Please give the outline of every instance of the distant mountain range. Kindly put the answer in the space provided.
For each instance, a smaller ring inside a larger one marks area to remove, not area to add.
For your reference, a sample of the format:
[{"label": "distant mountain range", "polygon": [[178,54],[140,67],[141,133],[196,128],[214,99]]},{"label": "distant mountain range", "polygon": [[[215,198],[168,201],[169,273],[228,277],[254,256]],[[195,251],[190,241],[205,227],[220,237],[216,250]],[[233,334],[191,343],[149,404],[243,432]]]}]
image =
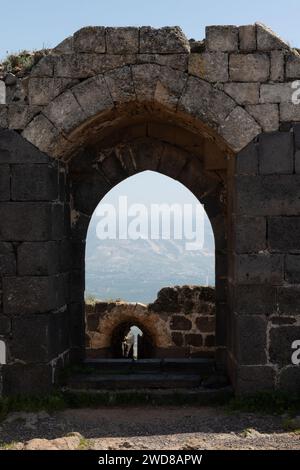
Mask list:
[{"label": "distant mountain range", "polygon": [[214,241],[210,226],[206,220],[205,227],[205,241],[203,249],[195,251],[186,251],[185,246],[186,240],[99,240],[96,236],[95,226],[90,227],[87,243],[86,256],[86,296],[90,296],[105,300],[121,299],[126,301],[148,303],[154,301],[157,293],[162,287],[187,284],[194,285],[214,285]]}]

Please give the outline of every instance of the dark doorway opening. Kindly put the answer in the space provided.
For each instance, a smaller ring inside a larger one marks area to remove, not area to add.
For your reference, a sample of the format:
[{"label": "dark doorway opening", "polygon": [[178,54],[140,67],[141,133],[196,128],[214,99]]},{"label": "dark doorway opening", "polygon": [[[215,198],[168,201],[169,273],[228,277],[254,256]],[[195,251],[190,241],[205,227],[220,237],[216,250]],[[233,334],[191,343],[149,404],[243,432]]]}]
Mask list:
[{"label": "dark doorway opening", "polygon": [[[144,327],[135,322],[126,321],[118,325],[114,330],[112,334],[111,341],[111,352],[112,358],[124,358],[123,352],[122,343],[125,337],[129,333],[131,326],[136,326],[142,331],[143,335],[138,337],[138,359],[148,359],[154,357],[154,347],[153,340],[150,334],[146,331]],[[129,353],[128,358],[133,358],[133,349],[132,347]]]}]

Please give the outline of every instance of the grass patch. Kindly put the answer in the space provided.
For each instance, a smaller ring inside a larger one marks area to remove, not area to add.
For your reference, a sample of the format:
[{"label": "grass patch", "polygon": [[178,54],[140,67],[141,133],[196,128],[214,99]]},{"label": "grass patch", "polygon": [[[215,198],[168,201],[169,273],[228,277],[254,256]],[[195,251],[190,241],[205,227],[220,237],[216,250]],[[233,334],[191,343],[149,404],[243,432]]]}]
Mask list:
[{"label": "grass patch", "polygon": [[25,50],[14,53],[8,55],[2,63],[2,68],[4,72],[10,72],[14,74],[23,73],[28,73],[39,61],[43,57],[50,53],[50,49],[44,49],[36,51],[32,51],[32,52]]},{"label": "grass patch", "polygon": [[290,394],[283,392],[262,392],[257,394],[241,397],[236,397],[231,400],[230,401],[226,408],[230,411],[259,412],[259,413],[279,415],[284,413],[295,414],[300,410],[300,394]]}]

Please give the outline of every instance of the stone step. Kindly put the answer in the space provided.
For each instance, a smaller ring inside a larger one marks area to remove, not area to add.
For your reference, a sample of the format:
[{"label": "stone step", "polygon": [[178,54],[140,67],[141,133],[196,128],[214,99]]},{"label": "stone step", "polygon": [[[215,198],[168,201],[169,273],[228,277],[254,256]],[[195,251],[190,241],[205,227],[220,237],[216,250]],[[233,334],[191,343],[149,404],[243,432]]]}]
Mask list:
[{"label": "stone step", "polygon": [[104,374],[107,373],[111,374],[116,373],[122,374],[127,373],[135,374],[157,372],[169,372],[189,374],[198,374],[203,377],[212,374],[215,370],[215,361],[212,359],[203,359],[199,358],[183,359],[142,359],[135,361],[131,359],[89,359],[84,362],[84,367],[90,370],[94,369]]},{"label": "stone step", "polygon": [[161,373],[133,374],[80,374],[71,376],[67,382],[67,386],[72,389],[93,390],[117,390],[132,389],[136,390],[141,389],[188,389],[200,386],[201,380],[200,375],[190,374],[180,374],[160,372]]}]

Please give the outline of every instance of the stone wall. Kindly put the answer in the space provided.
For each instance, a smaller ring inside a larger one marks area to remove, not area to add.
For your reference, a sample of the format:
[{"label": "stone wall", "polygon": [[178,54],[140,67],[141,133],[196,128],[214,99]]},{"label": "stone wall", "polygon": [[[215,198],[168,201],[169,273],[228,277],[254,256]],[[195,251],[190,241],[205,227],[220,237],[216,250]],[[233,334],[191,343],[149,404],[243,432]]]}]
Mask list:
[{"label": "stone wall", "polygon": [[186,286],[164,288],[160,291],[154,303],[147,305],[122,302],[99,302],[86,304],[86,337],[87,355],[91,357],[113,357],[112,343],[114,332],[121,324],[136,325],[140,327],[152,341],[153,349],[150,357],[214,357],[215,349],[215,294],[214,289],[207,287]]}]

